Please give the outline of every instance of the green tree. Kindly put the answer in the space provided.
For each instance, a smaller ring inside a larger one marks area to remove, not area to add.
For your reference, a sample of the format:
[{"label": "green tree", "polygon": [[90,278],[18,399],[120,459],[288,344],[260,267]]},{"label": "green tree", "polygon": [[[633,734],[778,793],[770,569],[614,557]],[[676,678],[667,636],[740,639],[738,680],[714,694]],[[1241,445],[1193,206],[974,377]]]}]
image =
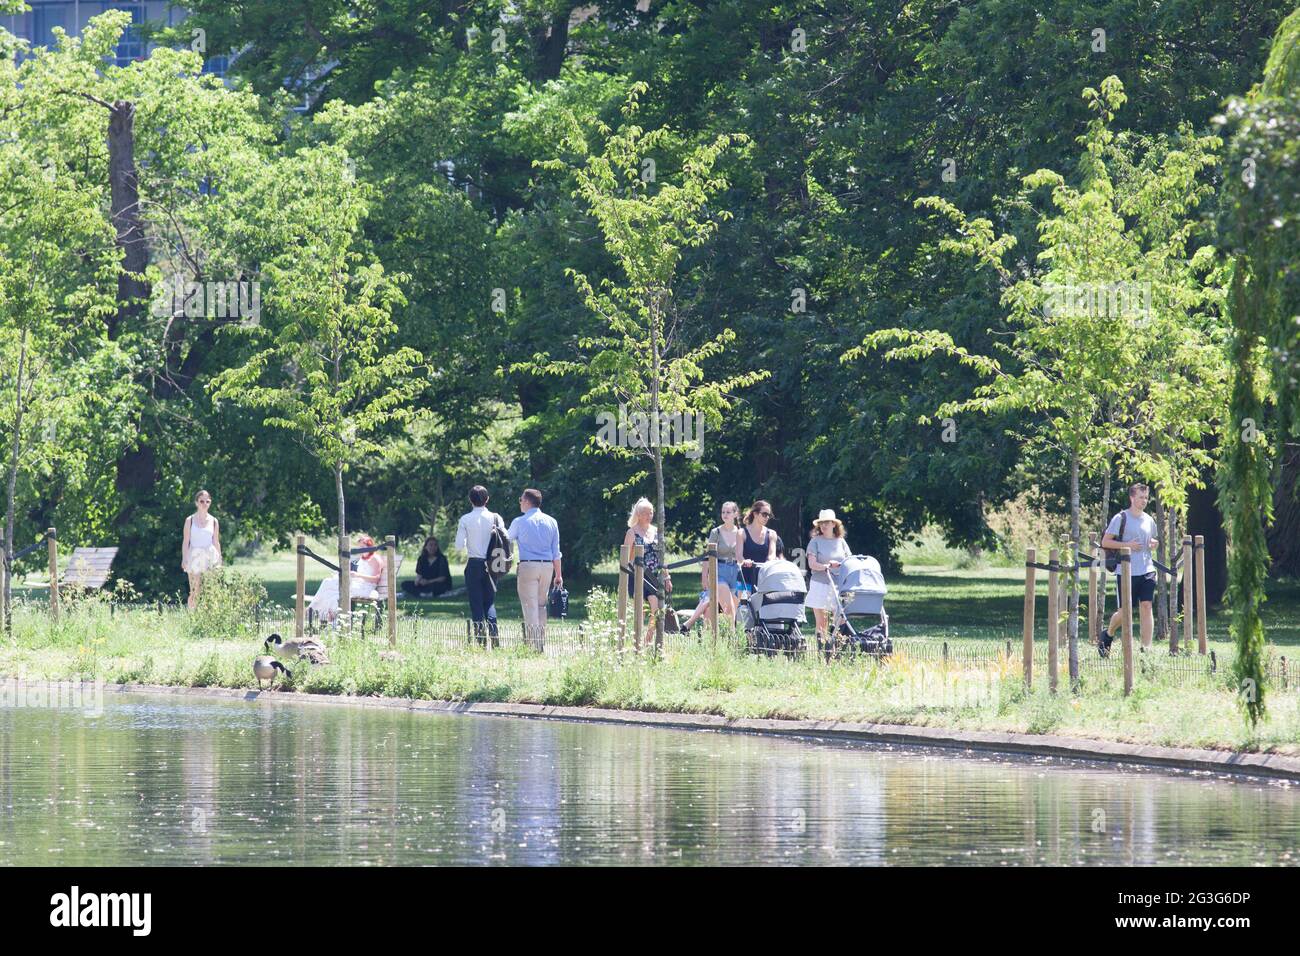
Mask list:
[{"label": "green tree", "polygon": [[659,521],[665,521],[667,501],[664,472],[664,455],[700,456],[704,447],[703,431],[696,428],[694,442],[668,442],[664,419],[701,416],[705,429],[718,427],[732,404],[731,393],[766,377],[766,372],[750,372],[715,381],[706,376],[705,364],[734,340],[734,332],[725,328],[703,343],[690,344],[680,329],[686,320],[674,295],[683,250],[704,245],[731,214],[725,209],[710,210],[709,203],[727,188],[727,178],[715,169],[724,153],[747,140],[744,136],[720,135],[712,143],[685,150],[675,182],[658,182],[657,166],[684,150],[680,141],[666,126],[648,131],[636,124],[640,96],[648,90],[645,84],[633,84],[622,110],[624,122],[617,131],[597,121],[597,133],[604,142],[600,152],[591,152],[578,116],[566,112],[564,144],[575,154],[575,166],[562,159],[539,161],[538,166],[572,174],[576,190],[597,223],[606,248],[621,270],[621,281],[602,279],[598,285],[577,270],[567,269],[587,307],[602,320],[604,331],[579,341],[580,360],[554,360],[546,353],[512,367],[512,371],[528,370],[543,374],[584,376],[590,385],[581,399],[584,407],[612,414],[610,404],[620,404],[644,415],[647,422],[644,449],[595,436],[587,447],[620,456],[647,454],[652,463]]},{"label": "green tree", "polygon": [[[1139,164],[1133,157],[1134,147],[1115,134],[1111,125],[1124,100],[1122,83],[1110,76],[1099,89],[1083,91],[1094,117],[1082,137],[1078,189],[1057,172],[1042,169],[1024,178],[1025,202],[1037,188],[1049,187],[1054,213],[1040,215],[1038,267],[1030,273],[1008,260],[1017,243],[1014,235],[996,235],[991,220],[969,219],[950,202],[935,196],[918,201],[946,215],[956,226],[959,238],[942,240],[941,249],[966,255],[998,275],[1013,337],[1001,348],[1009,363],[959,347],[948,333],[937,330],[886,329],[872,333],[843,357],[848,362],[885,346],[885,360],[924,359],[938,353],[952,356],[989,379],[971,397],[940,404],[934,416],[956,416],[964,412],[1025,414],[1035,425],[1028,437],[1029,450],[1057,449],[1068,463],[1071,539],[1081,541],[1080,475],[1097,475],[1120,452],[1132,461],[1131,469],[1162,481],[1172,497],[1195,479],[1196,452],[1172,447],[1178,442],[1133,442],[1133,435],[1153,437],[1177,425],[1175,439],[1217,427],[1223,391],[1201,387],[1224,379],[1222,345],[1203,315],[1208,298],[1202,276],[1206,268],[1190,247],[1197,208],[1206,191],[1198,176],[1213,160],[1213,138],[1188,138],[1179,150],[1155,145]],[[1068,635],[1071,679],[1077,679],[1077,577],[1071,576]]]},{"label": "green tree", "polygon": [[1300,431],[1300,293],[1293,266],[1300,253],[1300,178],[1295,159],[1300,153],[1300,13],[1297,9],[1278,28],[1261,81],[1246,97],[1231,99],[1223,121],[1231,134],[1230,155],[1235,176],[1228,177],[1222,222],[1225,242],[1234,257],[1228,306],[1233,325],[1230,421],[1218,482],[1221,507],[1228,520],[1231,545],[1228,598],[1233,611],[1232,628],[1237,653],[1234,672],[1244,713],[1253,726],[1267,714],[1264,667],[1265,633],[1260,612],[1269,565],[1266,533],[1273,516],[1272,473],[1275,443]]},{"label": "green tree", "polygon": [[422,356],[413,348],[390,345],[397,329],[390,312],[402,299],[397,277],[391,276],[359,244],[361,224],[367,213],[366,187],[351,176],[344,151],[336,147],[307,148],[281,160],[271,176],[260,179],[247,195],[266,217],[258,225],[272,238],[278,253],[265,263],[267,321],[250,331],[257,347],[246,362],[215,375],[211,387],[216,396],[264,412],[266,425],[291,432],[310,456],[328,468],[334,479],[340,555],[340,608],[349,611],[345,474],[364,459],[381,458],[393,447],[386,439],[418,416],[410,400],[419,391]]}]

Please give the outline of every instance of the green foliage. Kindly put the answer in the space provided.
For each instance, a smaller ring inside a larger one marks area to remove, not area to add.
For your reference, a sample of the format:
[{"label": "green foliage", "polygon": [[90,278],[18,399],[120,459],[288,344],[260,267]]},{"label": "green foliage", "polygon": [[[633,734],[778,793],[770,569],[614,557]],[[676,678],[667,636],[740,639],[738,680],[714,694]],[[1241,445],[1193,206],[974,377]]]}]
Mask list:
[{"label": "green foliage", "polygon": [[967,413],[1027,415],[1034,424],[1027,447],[1058,449],[1075,469],[1071,497],[1072,532],[1080,541],[1078,473],[1103,474],[1117,458],[1123,461],[1121,472],[1153,480],[1165,504],[1182,510],[1188,489],[1211,460],[1202,443],[1218,429],[1225,394],[1226,358],[1217,307],[1221,297],[1207,277],[1214,250],[1195,244],[1199,207],[1211,189],[1200,177],[1215,161],[1216,140],[1182,131],[1177,141],[1146,142],[1113,132],[1113,123],[1126,98],[1118,78],[1108,76],[1099,89],[1083,91],[1093,117],[1080,141],[1078,188],[1057,172],[1044,168],[1023,178],[1025,205],[1041,189],[1049,189],[1053,212],[1038,217],[1038,267],[1030,272],[1010,259],[1018,241],[1013,234],[997,235],[990,219],[970,219],[943,197],[924,197],[917,204],[946,216],[958,235],[940,240],[940,249],[965,256],[998,275],[1012,339],[995,345],[1007,361],[969,351],[942,330],[883,329],[872,333],[842,358],[850,362],[885,347],[885,360],[917,360],[944,353],[987,379],[969,398],[945,402],[921,422]]},{"label": "green foliage", "polygon": [[218,639],[238,639],[258,636],[256,625],[256,610],[267,600],[267,590],[257,579],[228,567],[222,567],[205,575],[196,607],[187,620],[189,633],[195,638]]},{"label": "green foliage", "polygon": [[1219,498],[1232,541],[1229,569],[1229,593],[1237,653],[1233,671],[1240,704],[1252,728],[1267,715],[1264,666],[1265,634],[1260,612],[1269,562],[1266,531],[1274,513],[1271,474],[1277,443],[1288,434],[1300,434],[1300,286],[1294,277],[1294,263],[1300,250],[1300,175],[1295,162],[1300,146],[1300,9],[1283,23],[1275,38],[1261,85],[1247,97],[1230,100],[1226,116],[1219,118],[1231,134],[1229,153],[1241,175],[1229,178],[1221,231],[1236,255],[1229,304],[1234,327],[1230,424],[1219,477]]}]

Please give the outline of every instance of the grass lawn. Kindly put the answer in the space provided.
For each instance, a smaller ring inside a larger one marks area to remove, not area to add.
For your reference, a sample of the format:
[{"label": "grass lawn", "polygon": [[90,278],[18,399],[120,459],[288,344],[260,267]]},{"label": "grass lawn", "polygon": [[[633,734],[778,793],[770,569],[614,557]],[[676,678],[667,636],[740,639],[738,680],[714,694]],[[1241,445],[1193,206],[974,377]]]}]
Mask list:
[{"label": "grass lawn", "polygon": [[[890,577],[887,607],[895,634],[957,641],[966,639],[1019,641],[1021,637],[1024,587],[1024,568],[990,567],[971,570],[938,565],[909,565],[904,574]],[[1300,583],[1271,581],[1263,613],[1270,642],[1283,646],[1300,646]],[[286,551],[234,562],[237,569],[254,576],[266,586],[271,603],[287,608],[293,605],[296,573],[294,556]],[[578,621],[586,618],[586,596],[594,585],[613,592],[617,584],[617,565],[612,560],[596,567],[593,575],[565,580],[570,594],[570,617]],[[468,602],[463,593],[429,600],[411,600],[399,595],[402,612],[439,620],[462,622],[468,615]],[[698,570],[689,567],[674,573],[674,607],[690,610],[696,605],[700,589]],[[496,603],[499,619],[514,621],[522,619],[513,576],[505,578]],[[1211,642],[1228,643],[1229,617],[1224,611],[1211,613],[1208,624]],[[1042,632],[1046,613],[1046,574],[1040,574],[1036,623]],[[308,595],[329,570],[308,559]],[[452,562],[453,581],[463,587],[462,562]],[[405,557],[403,578],[413,576],[414,553]],[[327,545],[313,542],[312,549],[324,555]],[[1107,607],[1114,609],[1115,600],[1112,585]],[[1086,577],[1082,585],[1086,599]]]},{"label": "grass lawn", "polygon": [[[488,651],[465,641],[463,597],[401,602],[398,652],[390,653],[383,641],[327,636],[332,663],[318,668],[297,664],[287,690],[443,699],[511,701],[721,714],[727,716],[858,720],[1069,735],[1147,743],[1300,753],[1300,698],[1296,681],[1269,689],[1270,718],[1253,733],[1244,728],[1230,685],[1226,616],[1218,613],[1210,621],[1211,646],[1222,665],[1211,675],[1202,657],[1170,659],[1160,646],[1140,656],[1136,692],[1124,698],[1115,659],[1101,663],[1091,647],[1081,647],[1083,683],[1078,694],[1067,693],[1062,652],[1062,693],[1049,694],[1043,675],[1045,597],[1040,596],[1038,678],[1031,693],[1024,690],[1018,661],[1024,572],[1017,568],[960,569],[915,565],[889,581],[888,607],[898,651],[884,662],[769,659],[745,653],[741,641],[725,637],[716,648],[703,636],[671,637],[661,658],[614,651],[607,605],[586,607],[592,585],[613,589],[616,571],[611,563],[584,581],[569,581],[573,621],[552,626],[544,656],[517,645]],[[0,643],[0,677],[256,687],[250,666],[262,636],[240,620],[197,634],[194,618],[180,610],[112,609],[102,597],[73,605],[55,625],[35,595],[17,606],[13,641]],[[264,610],[262,633],[288,629],[295,571],[292,555],[280,552],[238,562],[236,568],[263,581],[279,610]],[[1265,610],[1273,660],[1300,645],[1300,587],[1274,581]],[[519,614],[512,579],[507,578],[498,605],[504,633],[514,635]],[[679,607],[692,607],[698,588],[698,573],[678,573]],[[311,573],[309,591],[322,575]],[[1000,656],[1011,640],[1011,658]]]}]

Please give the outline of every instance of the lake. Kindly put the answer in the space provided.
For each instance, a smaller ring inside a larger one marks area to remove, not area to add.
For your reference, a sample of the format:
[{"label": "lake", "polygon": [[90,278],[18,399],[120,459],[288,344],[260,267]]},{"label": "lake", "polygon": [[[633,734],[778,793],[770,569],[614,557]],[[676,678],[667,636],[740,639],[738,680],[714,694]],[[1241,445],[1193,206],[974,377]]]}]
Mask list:
[{"label": "lake", "polygon": [[252,701],[109,693],[97,718],[73,708],[13,707],[0,708],[0,864],[53,865],[142,864],[992,864],[1295,864],[1300,861],[1300,786],[1065,761],[774,737],[295,703],[290,698]]}]

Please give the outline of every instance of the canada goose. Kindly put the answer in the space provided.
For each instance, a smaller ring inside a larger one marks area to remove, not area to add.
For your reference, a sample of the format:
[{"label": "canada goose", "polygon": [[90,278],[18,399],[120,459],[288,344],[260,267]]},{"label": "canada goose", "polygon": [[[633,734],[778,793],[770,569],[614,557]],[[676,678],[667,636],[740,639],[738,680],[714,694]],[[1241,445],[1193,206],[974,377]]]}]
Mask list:
[{"label": "canada goose", "polygon": [[305,659],[314,664],[328,664],[329,660],[325,644],[314,638],[303,638],[284,641],[278,633],[272,633],[264,643],[265,649],[276,654],[282,654],[288,657]]},{"label": "canada goose", "polygon": [[292,673],[281,662],[270,656],[258,656],[253,663],[253,671],[259,683],[259,690],[261,689],[263,680],[270,680],[274,690],[274,682],[277,671],[283,672],[288,678],[292,679]]}]

